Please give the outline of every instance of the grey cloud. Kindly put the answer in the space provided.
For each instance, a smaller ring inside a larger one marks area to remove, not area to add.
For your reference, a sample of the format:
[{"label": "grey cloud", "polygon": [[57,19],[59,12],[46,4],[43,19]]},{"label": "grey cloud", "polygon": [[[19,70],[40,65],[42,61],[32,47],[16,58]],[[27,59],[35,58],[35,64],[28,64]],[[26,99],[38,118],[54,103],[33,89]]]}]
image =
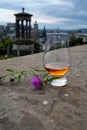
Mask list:
[{"label": "grey cloud", "polygon": [[55,26],[59,25],[61,29],[61,27],[67,28],[78,25],[78,24],[83,26],[84,24],[86,27],[87,19],[87,0],[24,0],[26,1],[22,0],[10,0],[12,1],[4,0],[0,0],[0,8],[12,10],[12,9],[18,11],[16,12],[20,12],[22,7],[24,7],[26,11],[27,11],[32,14],[37,18],[37,22],[38,20],[38,18],[44,17],[45,19],[45,15],[47,20],[47,17],[49,21],[49,16],[51,19],[51,17],[55,19],[55,18],[58,19],[65,19],[65,22],[64,20],[59,23],[59,22],[57,23],[56,21]]}]

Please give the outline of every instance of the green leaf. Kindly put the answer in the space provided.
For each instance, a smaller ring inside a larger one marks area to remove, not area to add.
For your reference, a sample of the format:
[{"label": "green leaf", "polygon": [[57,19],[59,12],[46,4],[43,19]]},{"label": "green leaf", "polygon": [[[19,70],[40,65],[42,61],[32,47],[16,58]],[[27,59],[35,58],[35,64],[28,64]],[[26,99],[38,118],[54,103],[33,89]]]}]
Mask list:
[{"label": "green leaf", "polygon": [[21,71],[20,74],[24,76],[25,76],[29,73],[25,71]]},{"label": "green leaf", "polygon": [[8,72],[14,73],[16,72],[12,69],[7,69]]},{"label": "green leaf", "polygon": [[39,75],[35,72],[32,72],[34,76],[38,76]]},{"label": "green leaf", "polygon": [[47,82],[51,76],[47,73],[45,74],[44,74],[43,78],[44,82]]},{"label": "green leaf", "polygon": [[35,71],[39,71],[39,68],[37,67],[33,67],[31,68]]},{"label": "green leaf", "polygon": [[41,72],[46,71],[46,70],[36,66],[31,68],[31,69],[35,71]]},{"label": "green leaf", "polygon": [[53,80],[58,79],[58,77],[52,77],[47,80],[50,82]]},{"label": "green leaf", "polygon": [[5,79],[6,79],[7,75],[3,75],[1,76],[0,77],[0,84],[4,83]]}]

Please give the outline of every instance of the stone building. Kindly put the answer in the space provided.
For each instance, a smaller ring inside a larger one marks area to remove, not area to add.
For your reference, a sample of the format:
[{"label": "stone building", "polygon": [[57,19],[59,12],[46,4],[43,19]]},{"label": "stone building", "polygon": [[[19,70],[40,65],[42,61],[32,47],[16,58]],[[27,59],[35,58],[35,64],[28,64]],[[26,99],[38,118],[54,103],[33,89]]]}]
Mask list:
[{"label": "stone building", "polygon": [[38,27],[38,25],[37,21],[35,21],[34,26],[31,31],[31,36],[32,40],[36,41],[37,43],[39,39]]},{"label": "stone building", "polygon": [[34,15],[25,12],[24,9],[25,8],[22,8],[22,12],[15,14],[16,20],[16,38],[13,43],[13,52],[16,52],[18,56],[21,55],[21,51],[23,55],[25,54],[34,53],[35,48],[33,42],[31,41],[38,42],[38,25],[36,21],[35,22],[33,29],[31,26],[31,17]]}]

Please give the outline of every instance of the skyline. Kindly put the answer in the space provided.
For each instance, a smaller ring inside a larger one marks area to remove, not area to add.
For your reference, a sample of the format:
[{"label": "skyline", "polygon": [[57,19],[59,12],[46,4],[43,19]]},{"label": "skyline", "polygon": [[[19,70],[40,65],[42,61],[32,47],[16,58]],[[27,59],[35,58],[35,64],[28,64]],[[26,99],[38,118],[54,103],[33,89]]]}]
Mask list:
[{"label": "skyline", "polygon": [[53,0],[43,0],[45,1],[37,0],[29,0],[31,1],[25,0],[10,0],[12,1],[4,0],[0,0],[0,25],[6,24],[6,23],[10,22],[14,23],[15,22],[15,18],[14,14],[17,13],[22,12],[22,8],[24,7],[26,12],[33,15],[31,20],[33,25],[36,20],[40,28],[43,28],[44,25],[48,30],[49,28],[58,29],[56,28],[63,29],[72,29],[87,28],[87,2],[86,0],[80,1],[82,0]]}]

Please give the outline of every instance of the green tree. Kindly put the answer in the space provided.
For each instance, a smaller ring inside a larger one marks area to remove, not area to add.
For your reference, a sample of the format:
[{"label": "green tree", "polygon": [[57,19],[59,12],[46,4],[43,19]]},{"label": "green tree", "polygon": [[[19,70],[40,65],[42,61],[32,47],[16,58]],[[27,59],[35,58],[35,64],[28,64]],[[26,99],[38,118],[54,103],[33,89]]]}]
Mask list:
[{"label": "green tree", "polygon": [[71,36],[70,38],[69,45],[72,46],[81,45],[83,42],[83,38],[81,37],[76,38],[75,36]]},{"label": "green tree", "polygon": [[5,38],[3,42],[6,49],[9,47],[10,50],[12,47],[12,40],[8,38]]},{"label": "green tree", "polygon": [[8,56],[9,54],[9,49],[12,49],[12,40],[8,38],[4,38],[3,38],[1,43],[0,41],[0,50],[3,50],[6,54],[6,51]]},{"label": "green tree", "polygon": [[82,37],[78,37],[77,40],[77,45],[79,45],[83,44],[83,38]]},{"label": "green tree", "polygon": [[3,42],[0,42],[0,48],[1,50],[5,49]]}]

